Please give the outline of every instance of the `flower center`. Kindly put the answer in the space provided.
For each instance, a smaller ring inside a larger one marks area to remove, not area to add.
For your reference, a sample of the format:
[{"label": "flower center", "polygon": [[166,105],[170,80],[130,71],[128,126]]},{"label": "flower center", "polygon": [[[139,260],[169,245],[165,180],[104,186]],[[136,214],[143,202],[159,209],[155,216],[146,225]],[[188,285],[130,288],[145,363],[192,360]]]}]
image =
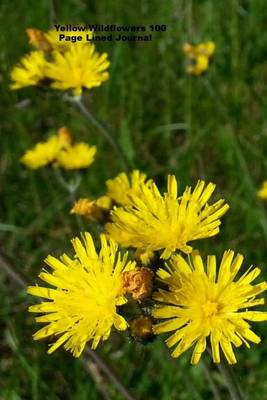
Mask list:
[{"label": "flower center", "polygon": [[216,302],[207,301],[202,307],[205,318],[210,317],[218,313],[218,303]]}]

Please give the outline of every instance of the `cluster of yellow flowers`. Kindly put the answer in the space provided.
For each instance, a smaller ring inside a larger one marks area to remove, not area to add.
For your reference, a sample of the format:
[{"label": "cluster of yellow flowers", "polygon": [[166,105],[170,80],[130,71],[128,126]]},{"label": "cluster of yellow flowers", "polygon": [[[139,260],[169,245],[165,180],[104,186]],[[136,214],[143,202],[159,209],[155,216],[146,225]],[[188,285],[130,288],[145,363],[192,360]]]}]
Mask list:
[{"label": "cluster of yellow flowers", "polygon": [[194,46],[194,45],[187,43],[184,44],[182,49],[188,60],[188,64],[186,68],[186,72],[190,75],[194,75],[198,76],[206,72],[209,66],[210,60],[215,51],[216,47],[215,43],[212,40],[207,42],[198,44]]},{"label": "cluster of yellow flowers", "polygon": [[[210,238],[219,233],[222,217],[229,207],[223,199],[210,202],[216,185],[199,180],[194,188],[188,187],[181,191],[174,175],[168,175],[166,192],[161,193],[154,181],[138,170],[134,170],[128,175],[124,172],[106,182],[106,192],[97,199],[81,198],[73,206],[70,212],[101,224],[105,229],[95,246],[92,236],[87,232],[72,240],[74,257],[64,254],[58,258],[49,255],[45,261],[50,268],[50,272],[44,269],[39,276],[49,287],[36,285],[28,287],[28,293],[44,299],[41,303],[32,305],[29,311],[43,314],[35,320],[46,325],[33,335],[35,340],[52,336],[55,340],[47,352],[51,353],[62,345],[76,357],[80,356],[88,341],[94,350],[99,343],[108,339],[113,327],[121,332],[128,329],[134,337],[149,340],[162,333],[172,333],[166,341],[167,346],[174,348],[171,355],[176,358],[193,346],[191,362],[197,364],[208,343],[211,347],[213,361],[219,363],[222,352],[230,365],[236,363],[233,347],[260,342],[260,338],[252,331],[249,321],[267,321],[267,312],[249,311],[252,307],[264,304],[264,299],[256,297],[267,289],[267,282],[252,284],[261,272],[259,268],[250,268],[237,278],[243,261],[243,256],[230,250],[225,251],[218,266],[215,255],[209,255],[206,262],[192,245],[196,240]],[[11,73],[12,89],[49,83],[52,88],[63,90],[72,90],[75,96],[80,96],[83,90],[98,86],[109,78],[107,53],[98,54],[93,44],[85,40],[76,43],[60,42],[56,31],[43,32],[36,29],[28,29],[29,42],[36,49],[24,56]],[[60,128],[57,134],[38,144],[22,156],[21,161],[31,170],[50,164],[69,170],[85,168],[93,162],[97,147],[82,143],[73,144],[68,128]],[[212,41],[194,46],[188,43],[183,46],[183,51],[189,62],[186,72],[192,75],[201,75],[208,69],[211,57],[216,49]],[[129,301],[139,303],[134,316],[130,321],[124,309]],[[260,197],[265,198],[267,192],[266,183],[259,193]],[[118,248],[129,248],[129,253]]]},{"label": "cluster of yellow flowers", "polygon": [[[208,238],[218,234],[222,216],[226,213],[229,207],[222,198],[213,203],[209,201],[216,185],[199,181],[194,189],[187,187],[179,195],[176,177],[168,175],[167,190],[162,194],[154,181],[136,169],[128,175],[124,172],[106,182],[107,192],[98,199],[79,199],[70,212],[101,222],[105,228],[105,233],[101,234],[98,252],[89,233],[82,234],[82,240],[73,238],[74,258],[64,254],[58,259],[49,255],[45,261],[52,272],[42,271],[39,277],[54,288],[30,286],[27,293],[46,299],[41,304],[30,306],[30,311],[44,314],[35,320],[47,324],[34,335],[35,340],[54,335],[57,341],[49,348],[49,354],[62,345],[76,357],[80,355],[88,341],[94,350],[100,342],[107,340],[113,327],[120,331],[129,329],[133,335],[148,340],[156,335],[170,332],[171,336],[166,341],[167,347],[175,347],[171,355],[175,358],[194,346],[191,362],[197,364],[209,341],[214,362],[219,363],[222,351],[229,364],[237,363],[233,347],[250,346],[249,342],[259,343],[260,339],[251,329],[249,321],[267,321],[267,312],[249,311],[252,307],[264,304],[264,299],[256,297],[267,289],[267,282],[252,284],[261,272],[259,268],[251,268],[237,278],[244,256],[226,250],[218,266],[215,255],[209,255],[206,262],[192,246],[195,240]],[[132,320],[128,320],[124,311],[130,298],[139,303],[138,311],[144,303],[146,312],[138,313]],[[136,250],[132,260],[127,252],[120,251],[118,245]],[[147,310],[147,298],[152,306]]]},{"label": "cluster of yellow flowers", "polygon": [[[100,54],[95,50],[95,46],[90,42],[86,41],[84,36],[82,41],[74,44],[70,42],[63,42],[59,41],[59,34],[54,29],[46,32],[36,29],[28,29],[27,32],[29,38],[30,44],[34,46],[35,50],[23,56],[18,65],[14,67],[11,73],[11,89],[19,89],[28,86],[34,86],[49,82],[52,88],[62,90],[73,90],[74,95],[80,96],[83,88],[89,89],[99,86],[110,77],[107,71],[110,64],[106,53]],[[92,32],[82,33],[78,34],[83,36],[87,35],[91,36]]]},{"label": "cluster of yellow flowers", "polygon": [[21,162],[30,169],[36,169],[50,164],[68,170],[82,169],[87,167],[93,163],[96,152],[96,146],[90,146],[86,143],[80,142],[81,143],[72,144],[72,140],[70,132],[66,127],[62,127],[58,131],[57,135],[53,135],[46,141],[38,143],[34,148],[27,151],[21,158]]}]

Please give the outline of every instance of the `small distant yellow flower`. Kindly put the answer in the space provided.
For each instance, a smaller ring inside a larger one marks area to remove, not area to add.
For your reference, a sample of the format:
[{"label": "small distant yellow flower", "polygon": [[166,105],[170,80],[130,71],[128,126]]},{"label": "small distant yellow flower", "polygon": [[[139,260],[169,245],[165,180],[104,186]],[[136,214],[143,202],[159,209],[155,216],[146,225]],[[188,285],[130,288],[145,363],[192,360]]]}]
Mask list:
[{"label": "small distant yellow flower", "polygon": [[262,184],[261,188],[259,189],[257,193],[258,197],[264,200],[267,200],[267,181],[264,181]]},{"label": "small distant yellow flower", "polygon": [[22,156],[20,160],[24,165],[30,169],[37,169],[41,167],[45,166],[55,161],[59,153],[63,149],[65,149],[70,146],[72,141],[70,132],[67,127],[62,127],[58,130],[58,134],[50,137],[47,141],[38,143],[34,148],[29,150]]},{"label": "small distant yellow flower", "polygon": [[230,207],[222,199],[211,205],[207,204],[211,196],[215,189],[215,185],[210,183],[205,187],[205,181],[199,181],[193,191],[191,187],[187,187],[182,195],[178,197],[178,190],[175,176],[168,176],[168,183],[167,192],[162,197],[155,183],[151,184],[152,187],[142,186],[142,193],[141,197],[132,194],[131,199],[132,204],[124,208],[116,208],[111,212],[112,222],[106,225],[106,230],[109,236],[124,246],[136,248],[145,251],[155,251],[162,250],[161,258],[169,258],[174,251],[179,250],[189,254],[193,248],[187,244],[191,241],[211,237],[217,234],[221,223],[220,219]]},{"label": "small distant yellow flower", "polygon": [[90,146],[86,143],[81,142],[68,147],[68,148],[61,150],[57,156],[57,165],[67,170],[80,169],[86,168],[92,164],[97,150],[95,146]]},{"label": "small distant yellow flower", "polygon": [[47,141],[38,143],[34,148],[29,150],[22,156],[20,160],[24,165],[30,169],[37,169],[52,163],[56,166],[59,166],[67,170],[86,168],[88,166],[94,161],[94,156],[96,152],[96,147],[83,143],[72,144],[72,138],[69,129],[65,127],[61,127],[56,135],[51,136]]},{"label": "small distant yellow flower", "polygon": [[71,241],[75,251],[75,258],[73,259],[64,254],[58,259],[49,255],[45,261],[51,268],[53,272],[42,271],[39,277],[54,288],[35,286],[30,286],[27,291],[29,294],[49,300],[29,307],[30,312],[41,313],[45,315],[36,318],[37,322],[48,324],[33,335],[35,340],[42,339],[53,335],[56,341],[48,350],[49,355],[63,344],[65,349],[70,351],[75,357],[79,357],[88,341],[94,350],[101,341],[107,340],[113,326],[118,330],[126,330],[127,322],[118,312],[117,306],[124,305],[127,301],[122,292],[122,273],[135,268],[135,263],[127,260],[127,253],[122,257],[118,250],[117,244],[113,240],[108,241],[105,236],[101,234],[101,250],[97,253],[91,236],[88,232],[82,235],[83,242],[76,238]]},{"label": "small distant yellow flower", "polygon": [[183,52],[188,57],[189,63],[186,69],[186,72],[191,75],[200,75],[204,73],[208,69],[209,65],[209,61],[212,55],[214,54],[216,46],[214,42],[210,41],[205,43],[201,43],[195,46],[187,43],[183,44]]},{"label": "small distant yellow flower", "polygon": [[46,76],[46,68],[47,64],[46,60],[42,51],[34,51],[28,54],[27,54],[21,59],[19,64],[15,66],[11,72],[11,78],[12,82],[10,86],[13,90],[19,89],[28,86],[35,86],[39,84],[41,80],[43,80]]},{"label": "small distant yellow flower", "polygon": [[82,198],[77,201],[74,205],[70,212],[71,214],[75,214],[83,216],[91,220],[96,221],[101,221],[105,219],[112,205],[111,199],[107,196],[103,196],[99,198],[94,200],[91,200],[87,198]]},{"label": "small distant yellow flower", "polygon": [[153,314],[155,318],[167,320],[154,326],[154,332],[157,334],[169,332],[175,332],[165,341],[168,347],[176,346],[172,353],[172,357],[178,357],[185,351],[194,346],[194,350],[191,360],[191,364],[197,364],[206,348],[207,339],[209,336],[212,353],[214,363],[220,363],[220,350],[223,352],[229,364],[236,364],[236,359],[232,346],[238,347],[244,344],[250,348],[248,341],[259,344],[260,339],[250,328],[248,321],[267,321],[267,312],[248,311],[248,308],[264,304],[264,299],[255,297],[267,289],[267,283],[263,282],[252,286],[252,283],[261,271],[257,268],[247,270],[239,279],[235,280],[243,261],[243,256],[239,254],[234,258],[234,251],[225,251],[218,272],[216,272],[216,256],[208,256],[207,267],[205,267],[199,253],[193,252],[191,256],[191,264],[187,263],[179,254],[173,257],[165,270],[159,268],[158,275],[160,280],[168,286],[166,290],[161,289],[153,295],[159,306],[154,308]]},{"label": "small distant yellow flower", "polygon": [[56,158],[61,148],[61,144],[57,135],[53,135],[45,142],[41,142],[37,144],[34,148],[29,150],[21,157],[20,161],[28,168],[33,170],[47,165],[53,162]]},{"label": "small distant yellow flower", "polygon": [[95,46],[91,44],[84,46],[72,46],[63,54],[58,51],[54,51],[52,54],[53,59],[48,64],[46,72],[48,77],[53,81],[51,87],[62,90],[73,89],[74,95],[78,96],[81,95],[83,88],[89,89],[100,86],[105,81],[109,78],[109,73],[106,71],[111,63],[107,59],[107,53],[100,54],[95,51]]},{"label": "small distant yellow flower", "polygon": [[107,180],[106,184],[107,188],[107,194],[116,204],[125,206],[131,204],[131,196],[134,195],[140,197],[142,193],[142,187],[145,186],[150,187],[152,180],[146,181],[147,177],[145,174],[137,170],[135,170],[130,173],[129,178],[126,173],[120,173],[116,178]]}]

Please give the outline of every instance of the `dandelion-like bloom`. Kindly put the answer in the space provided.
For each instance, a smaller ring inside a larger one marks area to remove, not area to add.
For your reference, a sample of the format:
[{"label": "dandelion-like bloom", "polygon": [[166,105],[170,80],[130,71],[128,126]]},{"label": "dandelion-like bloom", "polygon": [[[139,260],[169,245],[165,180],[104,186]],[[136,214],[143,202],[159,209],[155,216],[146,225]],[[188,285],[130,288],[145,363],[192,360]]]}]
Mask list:
[{"label": "dandelion-like bloom", "polygon": [[187,43],[183,44],[183,53],[187,56],[189,63],[186,69],[186,72],[191,75],[200,75],[204,73],[208,69],[211,56],[214,54],[216,46],[214,42],[210,41],[205,43],[201,43],[195,46]]},{"label": "dandelion-like bloom", "polygon": [[64,348],[71,351],[76,358],[80,355],[89,340],[92,350],[96,348],[101,340],[107,340],[113,326],[118,330],[126,330],[127,322],[118,312],[117,307],[125,304],[127,300],[122,293],[122,272],[134,269],[135,263],[127,260],[127,253],[122,257],[118,250],[117,244],[113,240],[108,241],[105,236],[101,234],[101,250],[97,253],[91,236],[88,232],[82,236],[83,242],[76,238],[71,241],[75,251],[75,260],[65,255],[61,256],[59,260],[49,255],[44,262],[52,268],[52,272],[42,271],[39,277],[54,288],[31,286],[27,289],[28,293],[48,300],[30,307],[29,312],[44,313],[44,315],[36,318],[37,322],[47,323],[47,325],[34,334],[35,341],[52,335],[58,337],[56,341],[48,350],[49,355],[64,343]]},{"label": "dandelion-like bloom", "polygon": [[27,168],[34,170],[47,165],[53,162],[56,158],[61,148],[61,143],[57,135],[53,135],[45,142],[41,142],[37,144],[34,148],[27,151],[25,153],[20,160]]},{"label": "dandelion-like bloom", "polygon": [[249,311],[247,309],[257,305],[264,305],[264,299],[255,297],[267,289],[267,283],[263,282],[255,285],[251,284],[261,272],[259,268],[249,268],[239,279],[235,280],[243,261],[243,256],[238,253],[234,259],[234,251],[225,251],[217,273],[216,256],[208,256],[206,269],[198,252],[192,252],[192,265],[188,264],[180,255],[174,256],[166,270],[160,268],[157,272],[161,282],[167,285],[167,290],[160,289],[153,296],[160,305],[154,308],[153,314],[155,318],[167,320],[154,326],[154,332],[157,334],[175,331],[166,341],[168,347],[176,346],[172,353],[172,357],[177,357],[194,345],[191,363],[197,364],[206,348],[207,337],[209,337],[212,351],[212,358],[215,363],[220,363],[220,349],[230,365],[236,363],[236,358],[232,346],[239,347],[244,343],[249,348],[249,342],[260,343],[260,339],[250,328],[250,324],[246,321],[267,321],[267,312]]},{"label": "dandelion-like bloom", "polygon": [[60,152],[57,157],[57,162],[58,166],[62,167],[67,170],[80,169],[86,168],[92,164],[97,150],[95,146],[90,146],[86,143],[81,142],[73,145],[61,151]]},{"label": "dandelion-like bloom", "polygon": [[53,60],[49,62],[46,71],[47,77],[53,80],[51,87],[62,90],[73,89],[74,95],[78,96],[81,95],[83,88],[89,89],[100,86],[105,81],[109,78],[109,73],[106,71],[111,63],[107,59],[107,53],[100,54],[95,51],[95,47],[92,43],[90,45],[78,46],[71,46],[68,50],[63,53],[56,51],[52,52]]},{"label": "dandelion-like bloom", "polygon": [[138,170],[133,170],[128,177],[126,173],[120,173],[116,178],[107,180],[106,184],[107,188],[107,195],[117,204],[125,206],[131,204],[131,197],[134,195],[140,197],[142,194],[142,187],[145,186],[150,187],[153,180],[147,180],[147,176],[143,173]]},{"label": "dandelion-like bloom", "polygon": [[263,200],[267,200],[267,181],[264,181],[262,184],[261,188],[259,189],[257,193],[258,197],[262,199]]},{"label": "dandelion-like bloom", "polygon": [[113,221],[105,226],[109,236],[124,246],[137,248],[147,251],[152,251],[163,250],[161,258],[169,258],[172,253],[176,250],[180,250],[186,253],[190,253],[193,248],[187,244],[191,241],[211,237],[217,234],[221,223],[220,219],[230,207],[222,199],[211,205],[207,204],[216,186],[210,182],[206,187],[204,181],[199,181],[193,191],[188,186],[185,190],[182,196],[178,197],[178,190],[175,176],[168,176],[168,183],[167,192],[162,196],[154,182],[150,187],[143,185],[141,197],[133,195],[131,197],[132,205],[122,208],[114,209],[111,213]]},{"label": "dandelion-like bloom", "polygon": [[11,80],[13,81],[10,86],[13,90],[22,88],[28,86],[35,86],[39,84],[41,80],[43,80],[46,76],[46,68],[47,62],[42,51],[33,51],[27,54],[21,59],[19,64],[15,66],[11,72]]},{"label": "dandelion-like bloom", "polygon": [[38,143],[31,149],[25,152],[25,153],[20,160],[27,168],[32,169],[37,169],[41,167],[45,166],[55,161],[61,150],[66,148],[71,145],[71,136],[69,130],[65,127],[63,127],[58,130],[58,134],[52,136],[46,141]]}]

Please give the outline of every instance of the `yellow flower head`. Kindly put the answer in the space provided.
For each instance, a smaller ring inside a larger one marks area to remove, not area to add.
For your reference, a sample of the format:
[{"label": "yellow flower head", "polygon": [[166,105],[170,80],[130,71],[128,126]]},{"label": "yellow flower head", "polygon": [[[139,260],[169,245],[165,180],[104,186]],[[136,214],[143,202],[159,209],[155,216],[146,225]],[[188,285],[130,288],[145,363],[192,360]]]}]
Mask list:
[{"label": "yellow flower head", "polygon": [[84,46],[72,46],[63,54],[58,51],[53,51],[53,61],[48,63],[47,71],[47,77],[54,81],[51,86],[56,89],[65,90],[72,89],[76,96],[81,95],[83,88],[90,89],[99,86],[109,78],[109,73],[106,71],[110,64],[110,63],[107,59],[107,53],[100,54],[95,51],[95,46],[91,44]]},{"label": "yellow flower head", "polygon": [[127,207],[114,209],[111,213],[113,222],[106,225],[107,232],[112,238],[124,246],[130,247],[139,248],[145,251],[152,251],[163,250],[161,258],[168,258],[176,250],[180,250],[186,253],[190,253],[193,248],[187,244],[191,241],[211,237],[217,234],[221,223],[220,219],[230,207],[222,199],[211,205],[207,204],[216,186],[210,182],[206,187],[204,181],[199,181],[193,191],[191,187],[187,187],[182,195],[178,197],[178,190],[175,176],[168,176],[168,183],[167,192],[162,196],[154,182],[150,188],[144,185],[142,187],[142,197],[131,195],[132,205]]},{"label": "yellow flower head", "polygon": [[214,42],[210,41],[205,43],[201,43],[198,45],[194,46],[190,44],[186,43],[183,46],[183,52],[188,57],[189,63],[186,68],[186,72],[191,75],[200,75],[204,73],[208,69],[209,65],[209,61],[212,55],[214,54],[216,46]]},{"label": "yellow flower head", "polygon": [[166,332],[175,332],[165,341],[168,347],[176,346],[172,354],[173,357],[177,357],[194,345],[191,362],[197,365],[206,347],[207,336],[209,337],[212,350],[212,358],[215,363],[220,363],[220,349],[223,352],[229,364],[235,364],[236,360],[232,346],[239,347],[244,343],[247,347],[251,347],[248,342],[259,343],[260,339],[250,328],[248,321],[267,321],[267,312],[249,311],[247,309],[254,306],[264,304],[264,299],[255,297],[267,289],[267,283],[263,282],[255,285],[251,284],[260,273],[260,268],[251,268],[242,275],[239,279],[235,280],[243,261],[243,256],[239,254],[234,258],[234,251],[225,251],[217,274],[216,269],[216,256],[208,256],[207,267],[204,267],[202,259],[197,252],[192,253],[190,266],[180,255],[174,256],[166,270],[158,269],[158,275],[161,282],[167,285],[166,291],[161,289],[153,295],[159,305],[153,310],[153,317],[167,320],[154,326],[154,332],[158,334]]},{"label": "yellow flower head", "polygon": [[87,198],[82,198],[75,202],[74,206],[73,207],[70,212],[72,214],[80,215],[94,221],[101,221],[105,219],[112,205],[111,200],[108,196],[103,196],[99,198],[94,200],[91,200]]},{"label": "yellow flower head", "polygon": [[131,197],[134,195],[140,197],[142,194],[142,187],[145,186],[150,187],[152,180],[145,181],[147,178],[145,174],[137,170],[135,170],[130,173],[129,179],[126,173],[120,173],[116,178],[107,180],[106,184],[107,188],[107,194],[113,201],[119,205],[127,206],[131,204]]},{"label": "yellow flower head", "polygon": [[24,165],[30,169],[37,169],[41,167],[45,166],[55,161],[59,154],[62,149],[68,148],[71,144],[71,136],[70,132],[67,127],[63,127],[58,130],[58,134],[50,137],[47,141],[38,143],[34,148],[29,150],[22,156],[20,160]]},{"label": "yellow flower head", "polygon": [[21,59],[19,64],[15,66],[11,72],[11,80],[13,81],[10,86],[13,90],[28,86],[34,86],[39,84],[41,80],[43,80],[46,76],[46,67],[47,63],[45,59],[43,51],[32,51],[31,53],[27,54]]},{"label": "yellow flower head", "polygon": [[73,145],[67,148],[60,151],[57,157],[57,165],[67,170],[80,169],[86,168],[93,163],[96,152],[96,146],[90,146],[86,143],[81,142]]},{"label": "yellow flower head", "polygon": [[61,144],[57,135],[53,135],[45,142],[41,142],[37,144],[34,148],[29,150],[22,156],[20,160],[27,168],[32,169],[37,169],[41,167],[45,166],[53,162],[57,156],[61,148]]},{"label": "yellow flower head", "polygon": [[114,241],[106,239],[105,235],[101,235],[101,250],[97,253],[91,236],[88,232],[82,236],[83,242],[76,238],[72,240],[75,253],[75,260],[65,255],[61,256],[59,260],[49,255],[44,262],[52,268],[52,272],[42,271],[39,277],[54,288],[31,286],[27,289],[28,293],[48,300],[30,307],[29,312],[44,313],[44,315],[36,318],[37,322],[48,323],[35,334],[33,339],[37,340],[50,336],[57,336],[57,340],[48,350],[49,355],[64,343],[64,348],[71,351],[75,357],[80,356],[87,342],[90,341],[92,349],[96,348],[101,340],[107,340],[114,325],[117,330],[124,330],[128,327],[126,320],[117,313],[117,307],[128,302],[122,293],[122,272],[135,268],[134,262],[127,261],[127,253],[122,257],[118,250],[118,246]]},{"label": "yellow flower head", "polygon": [[263,200],[267,200],[267,181],[264,181],[262,184],[261,188],[259,189],[257,193],[258,197],[262,199]]}]

